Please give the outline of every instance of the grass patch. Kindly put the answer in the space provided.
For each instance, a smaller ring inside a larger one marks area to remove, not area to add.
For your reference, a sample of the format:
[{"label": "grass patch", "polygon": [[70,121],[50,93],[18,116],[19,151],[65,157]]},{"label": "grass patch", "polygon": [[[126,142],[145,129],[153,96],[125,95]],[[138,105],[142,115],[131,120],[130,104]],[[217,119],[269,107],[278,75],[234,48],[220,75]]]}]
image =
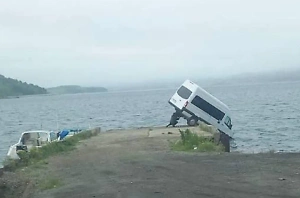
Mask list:
[{"label": "grass patch", "polygon": [[63,185],[63,184],[60,179],[52,177],[51,177],[40,181],[38,185],[38,188],[42,190],[48,190],[52,189],[57,188]]},{"label": "grass patch", "polygon": [[27,167],[32,165],[36,165],[37,167],[42,166],[43,163],[48,163],[44,160],[51,156],[70,151],[75,149],[77,144],[82,140],[84,140],[92,137],[97,135],[99,133],[96,133],[92,130],[89,130],[82,132],[74,135],[74,136],[66,138],[65,140],[61,141],[53,142],[44,146],[40,148],[34,148],[29,151],[31,152],[21,151],[18,154],[20,158],[19,160],[8,159],[4,161],[4,169],[7,171],[14,171],[20,168]]},{"label": "grass patch", "polygon": [[188,129],[184,131],[180,130],[181,138],[179,141],[171,143],[171,148],[176,151],[189,151],[208,152],[222,152],[224,151],[224,147],[222,145],[218,145],[214,143],[213,138],[208,137],[198,136],[197,134],[193,133]]}]

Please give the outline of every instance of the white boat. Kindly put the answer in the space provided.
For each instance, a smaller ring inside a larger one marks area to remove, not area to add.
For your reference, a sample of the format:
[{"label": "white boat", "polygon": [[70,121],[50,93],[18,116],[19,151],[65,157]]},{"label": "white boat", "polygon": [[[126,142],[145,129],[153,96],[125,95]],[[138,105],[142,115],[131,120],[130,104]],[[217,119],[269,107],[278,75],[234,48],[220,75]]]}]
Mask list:
[{"label": "white boat", "polygon": [[7,157],[13,159],[20,159],[17,153],[21,150],[26,151],[30,151],[31,148],[36,147],[36,148],[41,147],[47,144],[57,140],[57,133],[56,133],[52,131],[39,130],[35,131],[27,131],[22,133],[20,138],[18,142],[10,147],[8,153],[7,152]]}]

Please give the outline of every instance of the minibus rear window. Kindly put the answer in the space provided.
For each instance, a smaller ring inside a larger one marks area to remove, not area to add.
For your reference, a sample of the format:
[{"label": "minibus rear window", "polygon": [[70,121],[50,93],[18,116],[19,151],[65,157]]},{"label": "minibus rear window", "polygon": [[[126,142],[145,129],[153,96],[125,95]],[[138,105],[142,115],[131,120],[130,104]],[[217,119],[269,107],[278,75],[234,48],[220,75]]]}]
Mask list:
[{"label": "minibus rear window", "polygon": [[183,86],[181,86],[179,90],[177,92],[178,95],[184,99],[187,99],[191,96],[192,92],[193,91],[191,91],[187,88]]}]

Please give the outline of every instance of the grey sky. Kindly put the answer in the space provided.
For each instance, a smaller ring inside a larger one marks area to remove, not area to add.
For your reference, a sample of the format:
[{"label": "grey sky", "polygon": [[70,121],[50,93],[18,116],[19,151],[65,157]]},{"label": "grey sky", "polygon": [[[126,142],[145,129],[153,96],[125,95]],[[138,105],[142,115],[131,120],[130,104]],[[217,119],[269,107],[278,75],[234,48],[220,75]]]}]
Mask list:
[{"label": "grey sky", "polygon": [[30,0],[23,1],[16,0],[0,0],[0,73],[7,76],[38,84],[42,86],[55,86],[61,84],[100,85],[111,85],[124,82],[150,81],[155,79],[190,78],[218,77],[234,75],[239,73],[265,71],[283,68],[300,67],[300,1],[296,0],[160,0]]}]

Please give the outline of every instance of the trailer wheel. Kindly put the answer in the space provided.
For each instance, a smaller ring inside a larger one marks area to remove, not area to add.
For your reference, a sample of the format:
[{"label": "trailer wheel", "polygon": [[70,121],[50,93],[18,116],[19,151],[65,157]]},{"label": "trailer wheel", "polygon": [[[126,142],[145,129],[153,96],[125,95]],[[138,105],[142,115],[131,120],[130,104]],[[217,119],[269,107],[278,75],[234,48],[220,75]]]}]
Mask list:
[{"label": "trailer wheel", "polygon": [[196,126],[198,122],[198,118],[193,116],[194,117],[192,117],[187,120],[187,124],[190,126]]}]

